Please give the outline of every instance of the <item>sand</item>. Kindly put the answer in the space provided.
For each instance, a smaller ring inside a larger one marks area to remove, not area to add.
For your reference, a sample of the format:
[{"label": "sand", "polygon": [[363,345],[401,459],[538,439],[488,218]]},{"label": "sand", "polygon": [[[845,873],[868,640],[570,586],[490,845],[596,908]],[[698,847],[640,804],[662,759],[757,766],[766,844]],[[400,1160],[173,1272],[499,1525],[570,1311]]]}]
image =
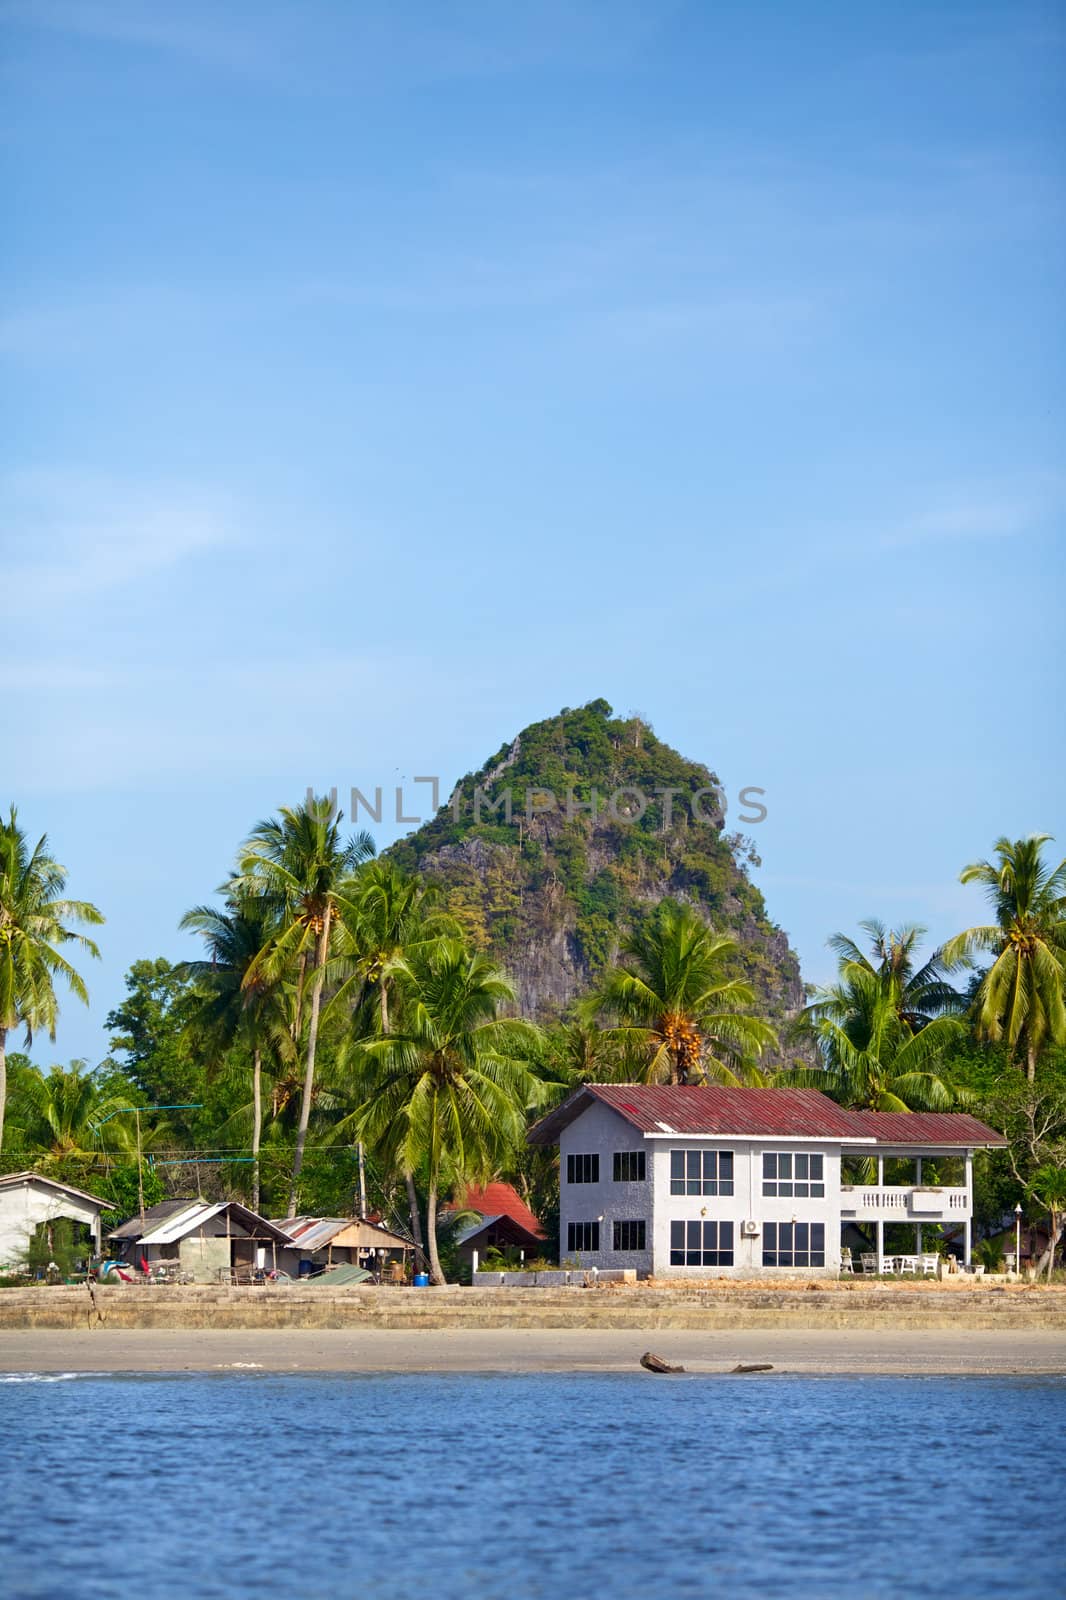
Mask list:
[{"label": "sand", "polygon": [[948,1330],[778,1329],[696,1331],[620,1329],[387,1330],[377,1329],[286,1329],[228,1330],[100,1329],[77,1331],[38,1329],[0,1331],[0,1372],[156,1372],[261,1370],[275,1372],[497,1372],[636,1371],[642,1351],[650,1350],[694,1373],[725,1373],[738,1363],[772,1362],[775,1372],[826,1374],[967,1375],[1066,1374],[1066,1338],[1059,1329],[978,1330],[962,1328]]}]

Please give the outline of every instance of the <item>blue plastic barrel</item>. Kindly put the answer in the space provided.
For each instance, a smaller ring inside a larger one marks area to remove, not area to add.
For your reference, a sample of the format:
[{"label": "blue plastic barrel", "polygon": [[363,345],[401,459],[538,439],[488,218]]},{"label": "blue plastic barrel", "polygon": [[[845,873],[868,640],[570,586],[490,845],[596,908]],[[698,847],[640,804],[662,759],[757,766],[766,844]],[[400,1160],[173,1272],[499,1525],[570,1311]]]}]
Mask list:
[{"label": "blue plastic barrel", "polygon": [[423,1272],[418,1272],[414,1274],[413,1283],[414,1287],[427,1287],[429,1284],[429,1277],[427,1273]]}]

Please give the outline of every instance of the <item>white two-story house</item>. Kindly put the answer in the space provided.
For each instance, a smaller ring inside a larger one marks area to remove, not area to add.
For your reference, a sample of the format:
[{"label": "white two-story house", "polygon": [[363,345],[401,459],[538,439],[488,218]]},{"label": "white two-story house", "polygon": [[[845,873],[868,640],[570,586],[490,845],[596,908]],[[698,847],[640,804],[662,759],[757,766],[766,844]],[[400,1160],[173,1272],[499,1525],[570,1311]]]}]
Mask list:
[{"label": "white two-story house", "polygon": [[611,1084],[583,1086],[529,1131],[530,1143],[560,1148],[560,1258],[588,1268],[635,1268],[640,1276],[683,1277],[839,1272],[842,1227],[852,1221],[870,1232],[881,1270],[886,1224],[911,1224],[918,1255],[938,1223],[961,1232],[965,1264],[970,1261],[973,1151],[1007,1144],[1003,1136],[966,1113],[866,1113],[845,1109],[816,1090]]}]

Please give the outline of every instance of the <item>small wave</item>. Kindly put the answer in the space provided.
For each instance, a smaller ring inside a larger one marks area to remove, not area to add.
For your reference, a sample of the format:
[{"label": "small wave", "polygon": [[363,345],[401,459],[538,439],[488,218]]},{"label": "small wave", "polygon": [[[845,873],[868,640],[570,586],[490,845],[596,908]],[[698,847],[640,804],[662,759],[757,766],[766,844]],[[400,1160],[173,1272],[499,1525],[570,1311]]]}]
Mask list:
[{"label": "small wave", "polygon": [[263,1363],[251,1362],[239,1362],[221,1363],[216,1364],[216,1369],[221,1370],[239,1370],[251,1369],[262,1370]]},{"label": "small wave", "polygon": [[41,1383],[51,1383],[68,1381],[86,1378],[104,1376],[104,1374],[88,1372],[34,1372],[0,1372],[0,1384]]}]

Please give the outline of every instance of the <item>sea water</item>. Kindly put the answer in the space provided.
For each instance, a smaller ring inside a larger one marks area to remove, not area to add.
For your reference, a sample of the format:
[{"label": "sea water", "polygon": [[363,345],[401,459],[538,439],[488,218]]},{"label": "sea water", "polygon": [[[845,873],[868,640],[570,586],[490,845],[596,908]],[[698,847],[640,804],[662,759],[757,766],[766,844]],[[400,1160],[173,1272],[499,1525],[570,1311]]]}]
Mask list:
[{"label": "sea water", "polygon": [[667,1600],[686,1596],[835,1597],[1048,1597],[1066,1594],[1066,1562],[1056,1496],[1066,1465],[1066,1379],[592,1375],[284,1375],[234,1372],[167,1376],[15,1375],[0,1379],[0,1592],[24,1600],[367,1596],[377,1600],[510,1600],[594,1596]]}]

